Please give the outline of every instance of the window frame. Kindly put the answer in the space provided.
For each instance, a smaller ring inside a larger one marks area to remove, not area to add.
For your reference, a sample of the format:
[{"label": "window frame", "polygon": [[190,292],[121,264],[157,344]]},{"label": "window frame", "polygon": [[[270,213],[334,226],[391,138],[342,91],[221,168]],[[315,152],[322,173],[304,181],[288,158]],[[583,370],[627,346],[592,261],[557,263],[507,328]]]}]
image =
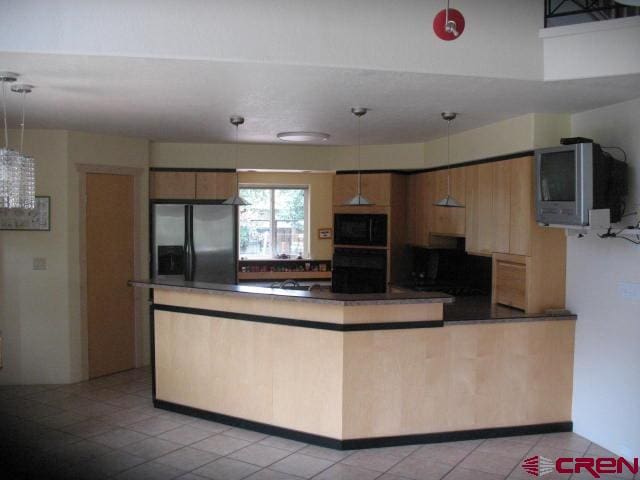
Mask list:
[{"label": "window frame", "polygon": [[[302,258],[306,259],[310,258],[310,185],[306,184],[273,184],[251,183],[240,183],[238,187],[239,191],[243,189],[260,189],[271,190],[271,201],[270,210],[271,214],[269,219],[271,231],[271,257],[255,257],[247,258],[247,260],[268,260],[277,259],[277,225],[275,203],[275,190],[304,190],[304,237]],[[240,214],[238,211],[238,256],[242,257],[240,242],[240,233],[241,223]]]}]

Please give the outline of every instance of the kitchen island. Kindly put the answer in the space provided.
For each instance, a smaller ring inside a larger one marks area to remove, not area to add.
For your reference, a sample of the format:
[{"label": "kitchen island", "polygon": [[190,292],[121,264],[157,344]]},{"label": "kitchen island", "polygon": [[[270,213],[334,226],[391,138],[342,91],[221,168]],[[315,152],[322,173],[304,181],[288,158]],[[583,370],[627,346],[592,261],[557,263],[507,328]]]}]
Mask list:
[{"label": "kitchen island", "polygon": [[177,281],[152,280],[130,282],[136,287],[153,288],[152,329],[154,377],[154,403],[159,407],[321,445],[344,449],[444,440],[571,430],[571,407],[575,316],[547,316],[467,322],[443,320],[443,306],[454,301],[453,297],[435,292],[409,292],[378,294],[334,294],[328,291],[301,291]]}]

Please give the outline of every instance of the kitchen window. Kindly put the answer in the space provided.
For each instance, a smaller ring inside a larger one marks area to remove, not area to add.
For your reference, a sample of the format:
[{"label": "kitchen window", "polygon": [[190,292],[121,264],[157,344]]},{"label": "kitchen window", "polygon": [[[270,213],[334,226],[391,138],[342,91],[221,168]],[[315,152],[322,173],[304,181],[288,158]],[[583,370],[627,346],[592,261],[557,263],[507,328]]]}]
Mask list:
[{"label": "kitchen window", "polygon": [[300,256],[308,258],[308,186],[256,186],[240,185],[240,196],[251,204],[239,207],[239,257],[249,259],[274,258],[284,255],[294,258]]}]

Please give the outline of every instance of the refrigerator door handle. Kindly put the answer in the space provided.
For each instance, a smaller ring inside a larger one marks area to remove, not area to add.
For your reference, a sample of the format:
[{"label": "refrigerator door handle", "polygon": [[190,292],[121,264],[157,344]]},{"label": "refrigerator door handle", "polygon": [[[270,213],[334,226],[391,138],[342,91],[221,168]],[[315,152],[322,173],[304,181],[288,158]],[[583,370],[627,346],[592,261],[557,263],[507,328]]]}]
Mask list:
[{"label": "refrigerator door handle", "polygon": [[193,240],[193,205],[185,205],[185,280],[189,281],[193,281],[195,268],[195,260]]}]

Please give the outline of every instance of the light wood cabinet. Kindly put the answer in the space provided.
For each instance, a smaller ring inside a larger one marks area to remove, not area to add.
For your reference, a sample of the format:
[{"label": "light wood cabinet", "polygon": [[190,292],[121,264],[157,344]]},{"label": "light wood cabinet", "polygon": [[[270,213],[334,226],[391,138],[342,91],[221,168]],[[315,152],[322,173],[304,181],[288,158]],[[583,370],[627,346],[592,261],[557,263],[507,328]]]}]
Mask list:
[{"label": "light wood cabinet", "polygon": [[235,173],[229,172],[198,172],[196,175],[196,199],[207,199],[222,200],[230,197],[235,194],[236,184]]},{"label": "light wood cabinet", "polygon": [[534,176],[533,167],[534,161],[533,157],[525,157],[516,159],[510,161],[511,172],[510,177],[510,206],[509,253],[517,255],[531,255],[531,236],[538,227],[535,221],[534,198]]},{"label": "light wood cabinet", "polygon": [[407,231],[408,243],[419,246],[430,247],[430,222],[433,210],[434,184],[434,173],[420,173],[418,174],[410,175],[407,181]]},{"label": "light wood cabinet", "polygon": [[526,286],[527,282],[527,257],[521,256],[502,254],[496,254],[493,258],[493,266],[492,270],[493,278],[493,302],[525,310],[527,309],[527,290]]},{"label": "light wood cabinet", "polygon": [[488,163],[466,167],[466,228],[465,232],[466,240],[466,250],[470,253],[487,255],[494,251],[494,241],[496,221],[493,208],[493,200],[495,184],[494,179],[494,164]]},{"label": "light wood cabinet", "polygon": [[155,199],[194,199],[196,194],[196,176],[195,172],[154,171],[153,171],[150,174],[150,198]]},{"label": "light wood cabinet", "polygon": [[493,183],[491,206],[492,210],[493,230],[493,252],[506,253],[510,253],[511,212],[511,190],[512,160],[506,160],[492,163]]},{"label": "light wood cabinet", "polygon": [[[361,174],[361,194],[373,204],[387,206],[391,204],[391,173],[367,173],[365,172]],[[357,174],[350,174],[338,174],[334,177],[333,198],[333,204],[337,206],[346,204],[352,198],[357,194]]]},{"label": "light wood cabinet", "polygon": [[448,236],[465,236],[466,208],[461,208],[442,207],[433,205],[433,202],[437,201],[447,195],[447,185],[449,172],[450,172],[451,194],[463,207],[466,203],[466,174],[467,168],[454,168],[449,170],[445,169],[430,173],[433,177],[434,190],[433,197],[433,201],[430,206],[432,215],[431,232],[433,234]]}]

